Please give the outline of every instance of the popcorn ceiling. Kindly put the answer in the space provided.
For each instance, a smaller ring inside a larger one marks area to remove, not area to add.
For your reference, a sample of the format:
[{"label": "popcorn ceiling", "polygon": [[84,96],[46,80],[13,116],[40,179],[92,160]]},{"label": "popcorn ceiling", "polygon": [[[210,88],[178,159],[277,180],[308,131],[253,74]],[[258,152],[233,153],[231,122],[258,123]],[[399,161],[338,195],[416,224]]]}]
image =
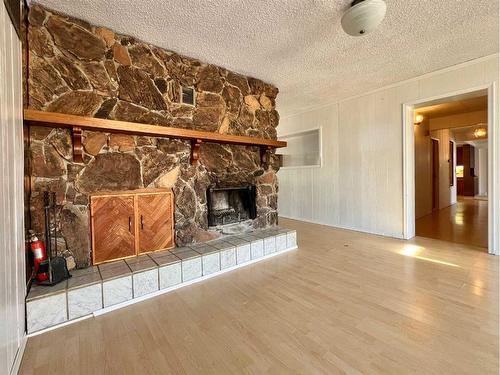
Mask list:
[{"label": "popcorn ceiling", "polygon": [[383,86],[480,57],[498,52],[498,0],[441,0],[437,1],[409,0],[403,1],[387,0],[387,15],[380,27],[366,36],[357,38],[346,35],[341,29],[340,20],[343,11],[349,6],[350,0],[280,0],[276,1],[224,0],[202,1],[170,0],[81,0],[77,1],[41,0],[42,5],[143,40],[150,43],[272,83],[280,89],[278,108],[283,117]]}]

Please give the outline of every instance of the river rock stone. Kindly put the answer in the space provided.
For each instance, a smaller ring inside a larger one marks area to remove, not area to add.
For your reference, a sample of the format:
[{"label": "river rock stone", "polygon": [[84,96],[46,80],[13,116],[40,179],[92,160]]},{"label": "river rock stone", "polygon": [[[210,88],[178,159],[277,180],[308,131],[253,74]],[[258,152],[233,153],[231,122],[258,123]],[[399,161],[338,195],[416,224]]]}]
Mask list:
[{"label": "river rock stone", "polygon": [[75,206],[71,204],[67,204],[63,208],[60,216],[61,232],[64,237],[68,249],[73,255],[78,268],[82,268],[90,266],[91,262],[90,257],[90,237],[88,211],[87,207]]},{"label": "river rock stone", "polygon": [[233,114],[237,116],[239,112],[241,103],[240,92],[237,88],[230,86],[225,86],[222,92],[222,96],[225,102],[227,112]]},{"label": "river rock stone", "polygon": [[65,164],[55,149],[49,144],[35,143],[30,146],[31,168],[31,175],[38,177],[58,177],[66,174],[66,168]]},{"label": "river rock stone", "polygon": [[258,79],[252,77],[248,77],[248,82],[250,89],[251,94],[255,95],[259,95],[264,92],[265,87],[265,83],[262,81]]},{"label": "river rock stone", "polygon": [[164,153],[156,148],[150,147],[146,147],[142,149],[143,155],[141,161],[143,173],[143,180],[144,186],[148,186],[155,180],[164,172],[172,170],[175,166],[178,161],[175,155],[168,155]]},{"label": "river rock stone", "polygon": [[270,110],[269,116],[270,124],[274,127],[276,128],[278,126],[279,122],[279,115],[277,111],[276,110],[272,110],[271,112]]},{"label": "river rock stone", "polygon": [[103,40],[78,25],[66,21],[62,18],[55,15],[51,15],[46,23],[47,28],[53,37],[56,44],[61,47],[74,54],[76,57],[87,60],[99,60],[104,57],[105,49],[105,44]]},{"label": "river rock stone", "polygon": [[253,112],[260,109],[261,108],[260,105],[259,101],[255,96],[251,95],[246,95],[248,96],[245,96],[244,100],[249,109]]},{"label": "river rock stone", "polygon": [[[83,21],[60,15],[33,3],[29,18],[28,100],[30,108],[135,122],[265,138],[275,138],[279,117],[275,109],[277,89],[272,85],[163,49],[101,27],[95,27]],[[171,187],[174,192],[175,235],[178,246],[214,238],[218,233],[208,230],[206,190],[209,186],[228,186],[253,184],[257,186],[257,218],[250,224],[257,229],[276,224],[279,157],[273,152],[261,166],[259,148],[205,143],[201,144],[200,159],[192,166],[190,162],[191,142],[158,137],[122,135],[83,131],[84,163],[74,163],[70,154],[71,139],[67,130],[32,127],[30,153],[34,167],[33,178],[35,189],[46,187],[57,191],[65,210],[59,217],[66,228],[59,233],[62,241],[68,240],[67,257],[74,257],[78,267],[90,263],[90,243],[81,237],[89,234],[88,221],[89,193],[97,191],[124,190],[148,187]],[[29,203],[33,224],[43,230],[43,210],[40,192],[34,189]],[[197,101],[194,106],[180,103],[182,86],[194,87]]]},{"label": "river rock stone", "polygon": [[86,193],[90,193],[98,191],[105,191],[128,190],[140,188],[142,184],[141,179],[141,171],[140,164],[134,155],[122,153],[102,153],[95,156],[95,159],[89,163],[78,179],[77,184],[78,190]]},{"label": "river rock stone", "polygon": [[230,165],[232,161],[232,155],[230,151],[222,145],[218,144],[206,143],[208,144],[202,144],[200,148],[200,160],[209,172],[216,174],[225,173],[226,170]]},{"label": "river rock stone", "polygon": [[69,90],[69,88],[53,66],[48,63],[44,60],[32,54],[30,58],[29,95],[30,99],[30,105],[33,100],[38,101],[42,106],[53,100],[53,98]]},{"label": "river rock stone", "polygon": [[115,107],[115,106],[118,101],[116,98],[110,98],[112,99],[105,100],[102,104],[98,111],[95,113],[94,117],[99,118],[108,118]]},{"label": "river rock stone", "polygon": [[50,112],[55,112],[76,115],[92,117],[94,113],[98,110],[102,103],[102,97],[92,92],[80,91],[71,91],[64,94],[49,105],[47,109]]},{"label": "river rock stone", "polygon": [[139,68],[148,72],[154,76],[160,77],[165,75],[165,69],[151,51],[148,46],[142,43],[138,43],[128,48],[128,51],[133,65]]},{"label": "river rock stone", "polygon": [[135,103],[148,108],[156,110],[166,110],[167,108],[166,104],[161,94],[153,82],[145,72],[133,67],[120,66],[117,71],[120,82],[119,87],[119,95],[120,99]]},{"label": "river rock stone", "polygon": [[30,46],[30,50],[36,54],[41,57],[54,57],[54,50],[51,39],[50,35],[45,28],[29,26],[28,37],[28,42]]},{"label": "river rock stone", "polygon": [[97,35],[103,39],[107,47],[111,47],[115,42],[115,34],[112,30],[102,27],[97,27],[95,31],[96,35]]},{"label": "river rock stone", "polygon": [[147,109],[125,101],[118,101],[115,107],[114,114],[110,117],[116,120],[126,121],[133,122],[139,122],[140,118],[144,115],[148,113]]},{"label": "river rock stone", "polygon": [[133,151],[135,147],[135,144],[134,137],[130,135],[124,134],[120,134],[116,133],[110,135],[109,142],[108,144],[110,148],[111,149],[115,151],[128,152]]},{"label": "river rock stone", "polygon": [[117,42],[112,46],[112,48],[113,56],[114,60],[124,66],[128,66],[132,64],[130,56],[126,47],[121,44]]},{"label": "river rock stone", "polygon": [[83,147],[87,153],[94,156],[98,154],[107,142],[107,136],[105,133],[95,132],[86,132],[83,141]]},{"label": "river rock stone", "polygon": [[246,96],[249,92],[250,91],[248,83],[247,78],[241,75],[232,72],[228,72],[226,77],[226,81],[230,84],[237,87],[240,91],[243,96]]},{"label": "river rock stone", "polygon": [[29,135],[32,140],[43,140],[53,131],[53,127],[35,126],[32,125],[29,127],[30,131]]},{"label": "river rock stone", "polygon": [[63,129],[59,128],[54,130],[51,134],[49,142],[54,148],[63,158],[68,160],[72,159],[73,154],[72,149],[72,144],[70,132],[68,129]]},{"label": "river rock stone", "polygon": [[274,107],[272,102],[270,98],[264,95],[261,95],[259,99],[259,101],[263,108],[267,111],[271,111],[273,108]]},{"label": "river rock stone", "polygon": [[82,64],[82,67],[86,75],[90,81],[94,89],[96,89],[99,94],[104,95],[111,96],[116,88],[115,84],[112,84],[106,70],[104,66],[101,62],[87,62]]},{"label": "river rock stone", "polygon": [[157,180],[155,182],[155,187],[160,188],[172,188],[176,184],[179,174],[180,167],[176,166],[175,168],[159,176]]},{"label": "river rock stone", "polygon": [[44,9],[40,6],[35,3],[30,6],[29,10],[28,19],[30,25],[35,26],[42,26],[45,21],[47,14]]},{"label": "river rock stone", "polygon": [[90,82],[82,71],[79,65],[75,64],[72,60],[63,55],[57,55],[53,61],[53,65],[70,88],[74,90],[90,90],[91,88]]},{"label": "river rock stone", "polygon": [[221,92],[223,87],[223,83],[218,70],[216,66],[212,65],[208,65],[203,68],[200,71],[197,78],[198,80],[197,86],[198,90],[212,92],[217,93]]}]

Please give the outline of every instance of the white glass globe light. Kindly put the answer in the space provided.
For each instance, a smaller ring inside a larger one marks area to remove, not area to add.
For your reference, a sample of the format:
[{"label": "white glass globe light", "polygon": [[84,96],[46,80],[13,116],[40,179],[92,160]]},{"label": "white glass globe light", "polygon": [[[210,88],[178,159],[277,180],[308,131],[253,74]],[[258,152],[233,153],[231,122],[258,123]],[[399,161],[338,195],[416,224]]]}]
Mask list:
[{"label": "white glass globe light", "polygon": [[350,8],[346,11],[342,17],[341,22],[342,27],[347,34],[354,36],[362,36],[374,30],[381,23],[385,16],[387,7],[384,0],[355,0]]}]

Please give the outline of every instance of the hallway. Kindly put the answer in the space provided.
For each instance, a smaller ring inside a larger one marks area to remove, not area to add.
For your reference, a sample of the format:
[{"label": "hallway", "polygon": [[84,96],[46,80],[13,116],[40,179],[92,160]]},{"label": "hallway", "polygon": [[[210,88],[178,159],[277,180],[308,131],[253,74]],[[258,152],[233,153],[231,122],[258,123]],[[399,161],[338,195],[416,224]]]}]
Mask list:
[{"label": "hallway", "polygon": [[434,212],[428,215],[416,220],[416,234],[417,236],[464,244],[481,248],[480,250],[487,251],[488,243],[488,201],[469,198],[459,197],[456,204]]}]

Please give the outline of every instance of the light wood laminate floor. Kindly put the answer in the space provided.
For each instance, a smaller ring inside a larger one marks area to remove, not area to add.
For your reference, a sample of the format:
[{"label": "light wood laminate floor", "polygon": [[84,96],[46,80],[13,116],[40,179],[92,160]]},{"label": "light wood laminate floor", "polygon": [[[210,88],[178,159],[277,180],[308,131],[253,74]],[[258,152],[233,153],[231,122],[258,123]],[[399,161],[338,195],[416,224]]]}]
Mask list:
[{"label": "light wood laminate floor", "polygon": [[22,364],[21,374],[343,374],[482,374],[498,374],[498,258],[462,245],[421,238],[404,241],[289,220],[280,220],[280,225],[298,229],[299,249],[117,311],[61,328],[29,339]]},{"label": "light wood laminate floor", "polygon": [[488,201],[469,198],[459,197],[457,203],[443,209],[434,211],[433,213],[416,220],[416,235],[419,236],[475,246],[481,248],[480,251],[487,251],[488,243]]}]

